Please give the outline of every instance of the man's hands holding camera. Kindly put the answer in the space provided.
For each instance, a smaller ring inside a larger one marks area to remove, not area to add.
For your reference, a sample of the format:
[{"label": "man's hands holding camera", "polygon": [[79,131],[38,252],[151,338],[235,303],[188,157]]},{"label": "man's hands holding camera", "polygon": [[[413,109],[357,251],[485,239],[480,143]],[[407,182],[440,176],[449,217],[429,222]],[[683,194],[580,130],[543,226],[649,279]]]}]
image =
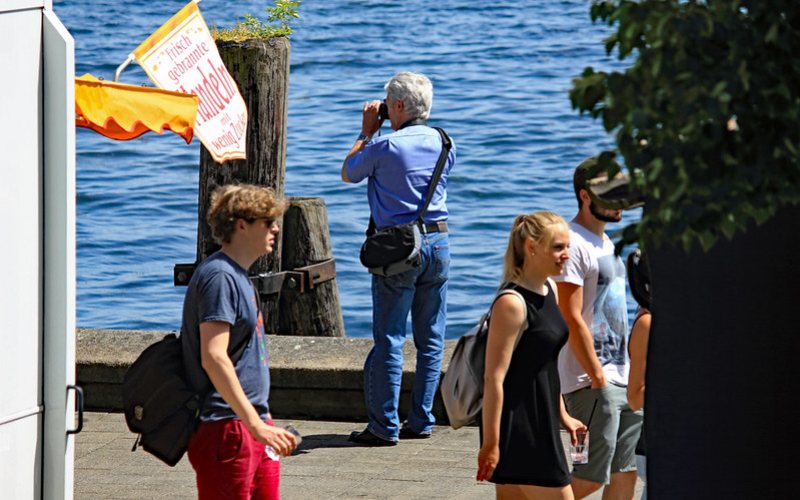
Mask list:
[{"label": "man's hands holding camera", "polygon": [[380,129],[383,121],[379,116],[379,110],[382,102],[378,100],[364,103],[362,119],[362,125],[361,134],[371,137]]},{"label": "man's hands holding camera", "polygon": [[363,150],[372,137],[380,128],[385,117],[389,115],[384,103],[378,99],[364,104],[362,112],[362,125],[361,132],[346,157],[341,169],[341,177],[344,182],[351,182],[347,175],[347,161],[359,152]]}]

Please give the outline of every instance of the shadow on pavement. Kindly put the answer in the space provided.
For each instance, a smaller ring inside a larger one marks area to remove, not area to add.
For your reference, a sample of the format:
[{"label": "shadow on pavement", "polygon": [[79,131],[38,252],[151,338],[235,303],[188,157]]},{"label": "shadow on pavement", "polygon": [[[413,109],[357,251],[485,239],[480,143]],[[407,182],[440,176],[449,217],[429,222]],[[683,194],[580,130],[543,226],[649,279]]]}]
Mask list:
[{"label": "shadow on pavement", "polygon": [[315,434],[303,436],[303,440],[294,454],[297,455],[306,453],[311,450],[321,448],[331,448],[354,447],[356,445],[348,440],[349,434]]}]

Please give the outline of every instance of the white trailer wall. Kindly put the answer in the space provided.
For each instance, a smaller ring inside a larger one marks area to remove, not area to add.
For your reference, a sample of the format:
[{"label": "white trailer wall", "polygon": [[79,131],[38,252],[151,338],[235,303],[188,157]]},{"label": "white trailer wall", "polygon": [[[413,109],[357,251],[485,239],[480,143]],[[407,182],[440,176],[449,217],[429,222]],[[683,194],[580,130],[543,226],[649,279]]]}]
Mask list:
[{"label": "white trailer wall", "polygon": [[0,179],[0,213],[3,243],[0,247],[0,264],[3,277],[0,296],[0,499],[72,498],[72,438],[65,433],[72,425],[74,401],[66,386],[74,383],[74,220],[74,110],[73,91],[74,67],[72,39],[49,9],[49,2],[22,0],[0,1]]}]

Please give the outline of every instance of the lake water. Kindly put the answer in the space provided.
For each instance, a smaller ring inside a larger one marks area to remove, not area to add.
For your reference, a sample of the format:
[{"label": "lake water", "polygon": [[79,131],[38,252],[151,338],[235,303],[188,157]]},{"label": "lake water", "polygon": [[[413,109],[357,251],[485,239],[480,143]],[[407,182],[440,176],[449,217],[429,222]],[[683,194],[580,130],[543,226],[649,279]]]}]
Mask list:
[{"label": "lake water", "polygon": [[[548,208],[570,219],[577,209],[570,181],[575,164],[612,143],[598,122],[572,111],[567,93],[572,81],[588,65],[603,69],[622,68],[620,61],[606,56],[602,43],[610,28],[590,23],[588,0],[537,2],[517,1],[479,2],[463,0],[405,1],[304,0],[292,42],[288,127],[286,190],[287,196],[319,196],[326,201],[347,336],[371,336],[370,278],[356,258],[368,217],[366,184],[344,185],[339,178],[341,162],[360,130],[360,110],[364,101],[383,98],[383,84],[397,70],[425,72],[435,84],[431,124],[445,127],[458,145],[458,161],[448,182],[452,262],[448,302],[448,338],[457,338],[476,322],[488,304],[498,283],[509,227],[516,214]],[[129,142],[116,142],[84,129],[77,129],[77,239],[78,245],[77,322],[80,327],[178,330],[184,289],[172,286],[172,265],[195,260],[199,141],[186,145],[176,134],[149,134]],[[54,9],[76,39],[76,75],[88,72],[111,80],[115,69],[140,42],[184,5],[184,1],[55,0]],[[205,0],[199,5],[209,25],[228,26],[248,12],[263,17],[266,1]],[[125,83],[150,84],[144,72],[133,63],[121,77]],[[623,222],[630,222],[640,215],[633,211]]]}]

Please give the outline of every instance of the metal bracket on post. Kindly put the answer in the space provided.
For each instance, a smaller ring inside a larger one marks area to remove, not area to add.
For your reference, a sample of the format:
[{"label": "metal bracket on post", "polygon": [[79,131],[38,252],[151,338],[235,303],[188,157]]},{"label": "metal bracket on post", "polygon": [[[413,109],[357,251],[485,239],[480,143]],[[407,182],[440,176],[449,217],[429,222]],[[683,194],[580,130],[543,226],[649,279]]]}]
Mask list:
[{"label": "metal bracket on post", "polygon": [[281,273],[284,277],[282,284],[282,290],[286,290],[289,289],[297,291],[298,293],[302,293],[306,291],[304,274],[296,271],[295,269],[291,271],[285,271]]},{"label": "metal bracket on post", "polygon": [[336,275],[335,259],[331,258],[331,259],[307,266],[301,267],[293,270],[303,274],[303,286],[301,292],[303,291],[312,289],[317,285],[325,282],[334,279]]},{"label": "metal bracket on post", "polygon": [[173,272],[173,280],[174,286],[187,286],[190,280],[197,265],[197,263],[178,263],[180,264],[175,264]]},{"label": "metal bracket on post", "polygon": [[298,268],[288,271],[284,271],[276,273],[266,273],[251,277],[251,278],[260,294],[265,295],[275,294],[283,290],[293,290],[299,293],[303,293],[312,289],[316,286],[324,282],[334,279],[336,274],[335,263],[335,259],[332,258],[322,262]]},{"label": "metal bracket on post", "polygon": [[279,293],[283,286],[286,276],[286,272],[279,272],[275,273],[263,273],[250,277],[250,278],[259,294],[263,296]]},{"label": "metal bracket on post", "polygon": [[[335,259],[333,258],[321,262],[297,268],[292,270],[273,273],[264,273],[249,277],[261,295],[269,295],[278,293],[282,290],[292,290],[302,293],[313,289],[318,285],[335,278],[336,272]],[[182,263],[174,265],[173,276],[174,286],[187,286],[197,265],[196,263]]]}]

